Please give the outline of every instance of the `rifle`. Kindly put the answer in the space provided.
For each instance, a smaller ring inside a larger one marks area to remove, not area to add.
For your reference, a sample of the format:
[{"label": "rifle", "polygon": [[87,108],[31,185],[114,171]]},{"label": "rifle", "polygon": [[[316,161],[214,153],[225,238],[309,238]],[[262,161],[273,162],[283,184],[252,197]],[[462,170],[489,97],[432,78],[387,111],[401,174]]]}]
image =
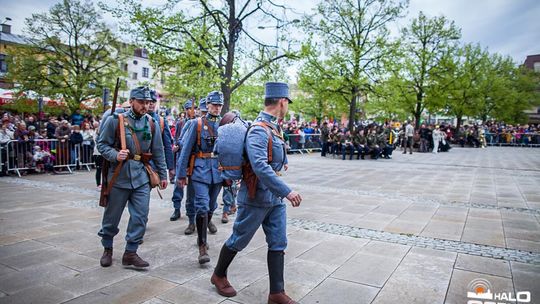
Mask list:
[{"label": "rifle", "polygon": [[[110,162],[104,158],[103,160],[102,173],[102,181],[101,185],[102,185],[100,193],[99,205],[102,207],[107,207],[108,203],[109,194],[111,189],[109,189],[108,172],[109,172]],[[117,102],[119,88],[120,82],[120,78],[117,78],[114,92],[112,105],[111,110],[111,115],[113,115],[115,111]]]}]

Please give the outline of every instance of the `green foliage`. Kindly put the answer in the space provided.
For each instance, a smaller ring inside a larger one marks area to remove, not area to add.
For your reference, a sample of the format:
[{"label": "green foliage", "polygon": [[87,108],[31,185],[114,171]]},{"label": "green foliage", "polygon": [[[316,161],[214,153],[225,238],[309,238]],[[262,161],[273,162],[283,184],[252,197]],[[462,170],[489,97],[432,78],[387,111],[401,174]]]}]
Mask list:
[{"label": "green foliage", "polygon": [[41,95],[53,98],[64,97],[71,110],[79,108],[80,102],[87,99],[101,96],[103,87],[113,87],[115,79],[121,74],[118,62],[122,62],[124,57],[120,43],[102,21],[100,14],[96,11],[91,2],[84,2],[77,0],[65,0],[54,5],[47,13],[33,14],[31,18],[26,19],[26,31],[31,38],[28,45],[11,49],[9,66],[8,79],[20,85],[19,90],[24,91],[32,90]]},{"label": "green foliage", "polygon": [[[139,0],[122,0],[115,6],[100,5],[121,20],[126,20],[122,30],[133,35],[136,40],[143,43],[151,52],[152,64],[160,71],[166,74],[166,89],[173,97],[184,98],[202,96],[212,90],[222,90],[225,101],[223,112],[229,111],[232,94],[251,78],[268,67],[274,68],[276,63],[295,56],[291,51],[283,49],[278,52],[275,47],[264,44],[243,25],[254,19],[258,22],[273,21],[282,22],[273,11],[282,7],[270,1],[243,1],[240,6],[234,1],[211,2],[204,0],[195,1],[191,10],[186,7],[186,3],[176,0],[170,0],[162,7],[143,7]],[[285,27],[285,22],[279,28]]]},{"label": "green foliage", "polygon": [[392,49],[387,38],[389,33],[387,25],[399,17],[407,5],[407,1],[395,1],[391,0],[369,1],[363,0],[357,1],[332,0],[320,2],[317,8],[316,16],[307,16],[304,21],[304,28],[311,36],[303,46],[304,66],[301,71],[300,78],[300,86],[310,94],[319,106],[319,115],[328,110],[324,100],[329,100],[329,104],[337,103],[333,111],[340,109],[344,100],[348,108],[350,129],[357,118],[357,103],[373,90],[373,81],[380,77],[381,71],[382,58],[391,54]]}]

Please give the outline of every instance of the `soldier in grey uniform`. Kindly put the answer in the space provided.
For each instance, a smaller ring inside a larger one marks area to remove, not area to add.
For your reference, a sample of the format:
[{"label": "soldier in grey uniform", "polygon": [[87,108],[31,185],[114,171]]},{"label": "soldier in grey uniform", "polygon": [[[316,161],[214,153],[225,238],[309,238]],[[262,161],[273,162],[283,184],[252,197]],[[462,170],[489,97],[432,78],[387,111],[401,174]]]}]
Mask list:
[{"label": "soldier in grey uniform", "polygon": [[[151,97],[152,101],[149,105],[148,114],[153,118],[155,123],[160,129],[163,144],[164,148],[164,152],[166,164],[169,174],[170,180],[171,178],[174,183],[175,169],[174,157],[172,149],[173,140],[170,128],[167,122],[164,118],[159,116],[156,110],[157,102],[157,93],[155,90],[151,90]],[[162,126],[164,128],[161,130]]]},{"label": "soldier in grey uniform", "polygon": [[[181,149],[181,137],[186,126],[189,120],[194,117],[194,101],[190,99],[185,102],[183,106],[186,114],[184,118],[179,118],[176,123],[175,130],[173,154],[174,152],[175,165],[176,161],[180,155]],[[172,200],[174,209],[169,221],[175,221],[179,219],[181,215],[180,209],[181,207],[181,202],[184,196],[184,189],[175,184]],[[194,216],[194,210],[190,210],[188,206],[188,199],[186,196],[186,212],[188,216],[189,220],[189,226],[193,227],[191,233],[185,233],[190,234],[194,232],[195,228]]]},{"label": "soldier in grey uniform", "polygon": [[[208,109],[208,113],[204,116],[195,120],[190,121],[189,126],[182,138],[182,151],[178,160],[177,167],[177,182],[180,187],[184,187],[187,182],[187,175],[191,173],[191,177],[190,182],[193,187],[195,195],[196,225],[197,230],[199,251],[198,262],[202,264],[209,262],[210,258],[208,254],[207,233],[207,228],[212,233],[217,232],[217,228],[210,222],[214,211],[217,207],[217,198],[221,189],[223,180],[218,169],[218,159],[213,155],[214,145],[218,134],[217,130],[221,119],[220,114],[223,103],[223,94],[217,91],[213,91],[207,95],[206,101]],[[188,166],[192,172],[188,172]]]},{"label": "soldier in grey uniform", "polygon": [[[262,224],[268,246],[267,260],[270,284],[268,303],[291,304],[297,303],[286,295],[284,289],[284,251],[287,246],[286,223],[286,206],[282,199],[287,198],[291,203],[293,207],[298,207],[302,200],[300,194],[290,189],[279,177],[279,173],[282,169],[287,171],[287,158],[285,150],[285,143],[282,136],[278,120],[285,117],[290,102],[288,84],[279,82],[268,82],[265,87],[265,109],[258,116],[249,130],[246,138],[245,149],[253,172],[257,179],[252,184],[253,178],[247,181],[245,172],[238,196],[238,210],[232,234],[222,247],[217,265],[211,278],[211,283],[215,285],[218,293],[223,296],[230,297],[235,296],[236,292],[227,279],[227,269],[237,253],[245,248]],[[272,139],[272,159],[269,163],[269,147],[270,135]],[[253,197],[248,189],[248,183],[254,186],[256,190]]]},{"label": "soldier in grey uniform", "polygon": [[[149,89],[145,87],[137,87],[130,92],[131,110],[124,113],[114,114],[106,120],[100,130],[97,148],[104,158],[111,162],[111,167],[109,171],[109,180],[111,180],[115,168],[123,161],[119,174],[111,190],[107,207],[105,207],[102,222],[102,227],[98,234],[102,239],[102,244],[104,248],[104,252],[100,262],[101,266],[106,267],[112,265],[113,243],[113,238],[119,231],[118,226],[124,209],[127,204],[130,215],[127,231],[125,252],[122,259],[122,265],[132,265],[136,267],[146,267],[150,265],[138,256],[136,252],[145,232],[149,209],[150,191],[149,178],[142,162],[140,153],[152,152],[152,159],[161,180],[160,187],[163,189],[167,187],[167,172],[162,141],[159,128],[156,124],[153,131],[150,123],[152,119],[147,113],[151,98]],[[119,138],[117,134],[119,127],[119,114],[124,117],[124,124],[127,150],[121,150]],[[141,151],[137,152],[134,136],[138,139]]]}]

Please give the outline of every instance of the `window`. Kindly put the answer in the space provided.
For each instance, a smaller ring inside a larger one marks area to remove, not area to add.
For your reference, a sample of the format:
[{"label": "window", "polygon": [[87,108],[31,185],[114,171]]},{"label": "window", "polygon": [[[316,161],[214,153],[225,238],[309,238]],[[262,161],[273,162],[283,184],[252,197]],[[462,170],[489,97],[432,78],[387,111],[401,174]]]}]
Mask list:
[{"label": "window", "polygon": [[7,73],[7,66],[6,55],[2,54],[0,54],[0,73]]},{"label": "window", "polygon": [[147,78],[149,77],[149,68],[145,67],[143,67],[142,70],[142,77]]},{"label": "window", "polygon": [[130,77],[134,80],[137,80],[138,78],[138,73],[134,72],[132,73],[132,77]]},{"label": "window", "polygon": [[123,63],[122,66],[122,70],[127,72],[128,70],[128,64],[127,63]]},{"label": "window", "polygon": [[533,66],[535,72],[540,72],[540,62],[535,62]]},{"label": "window", "polygon": [[136,65],[138,64],[138,61],[137,60],[133,60],[133,64]]},{"label": "window", "polygon": [[148,58],[148,55],[147,50],[143,48],[142,50],[141,48],[141,57],[144,58]]}]

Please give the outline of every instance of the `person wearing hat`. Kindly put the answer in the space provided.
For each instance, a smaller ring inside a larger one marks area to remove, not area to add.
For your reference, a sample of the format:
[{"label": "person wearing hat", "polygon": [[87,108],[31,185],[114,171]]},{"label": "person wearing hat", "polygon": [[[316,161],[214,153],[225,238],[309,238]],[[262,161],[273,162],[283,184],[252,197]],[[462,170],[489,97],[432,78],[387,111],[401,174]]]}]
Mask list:
[{"label": "person wearing hat", "polygon": [[[284,251],[287,246],[286,223],[286,206],[282,199],[287,198],[291,203],[293,207],[298,207],[302,200],[301,195],[292,189],[279,178],[279,172],[287,169],[287,157],[285,151],[285,143],[282,137],[278,121],[284,118],[288,110],[288,105],[292,102],[289,97],[289,89],[287,83],[269,82],[265,84],[265,94],[264,109],[255,120],[246,137],[245,149],[253,172],[257,176],[255,193],[249,191],[248,186],[244,177],[238,195],[238,209],[232,234],[222,247],[216,267],[211,278],[211,283],[215,285],[218,293],[223,296],[230,297],[236,296],[236,292],[227,279],[227,270],[236,254],[245,248],[262,224],[268,246],[267,260],[270,284],[268,303],[297,303],[287,296],[284,290]],[[270,137],[272,141],[272,151],[271,160],[268,152]]]},{"label": "person wearing hat", "polygon": [[151,101],[148,109],[148,113],[153,119],[157,126],[159,126],[163,144],[164,150],[165,159],[170,178],[172,179],[175,175],[175,166],[173,152],[172,150],[173,140],[169,125],[168,124],[163,117],[159,116],[156,109],[158,98],[156,90],[151,90],[150,93],[151,97]]},{"label": "person wearing hat", "polygon": [[[207,229],[213,234],[217,232],[217,228],[211,221],[214,210],[217,208],[217,198],[221,189],[223,181],[219,173],[217,157],[213,155],[214,145],[218,134],[217,130],[221,119],[220,113],[223,105],[223,94],[217,90],[209,93],[206,99],[206,104],[208,111],[206,115],[193,120],[188,124],[188,128],[182,136],[182,146],[180,156],[177,163],[177,180],[178,186],[183,188],[187,183],[189,177],[195,193],[194,201],[196,214],[196,227],[198,238],[199,253],[198,260],[200,264],[208,263],[211,260],[208,254]],[[203,102],[201,100],[200,109]]]},{"label": "person wearing hat", "polygon": [[199,108],[200,116],[204,116],[208,113],[207,104],[207,100],[208,99],[204,98],[200,100],[199,104]]},{"label": "person wearing hat", "polygon": [[[130,91],[131,110],[124,113],[115,113],[105,120],[100,130],[97,147],[102,156],[111,163],[108,179],[112,183],[115,169],[122,162],[121,168],[111,188],[108,203],[104,210],[101,229],[98,234],[105,250],[99,262],[103,268],[112,265],[113,239],[119,231],[118,226],[123,212],[127,203],[130,213],[130,217],[127,228],[125,252],[122,258],[122,266],[149,267],[148,263],[138,256],[137,251],[145,233],[149,210],[150,192],[149,177],[142,162],[141,153],[151,152],[151,158],[161,181],[159,187],[163,189],[167,187],[167,172],[162,139],[159,127],[147,113],[151,99],[150,90],[146,87],[138,87]],[[118,132],[121,115],[124,123],[126,150],[119,150],[120,145]]]},{"label": "person wearing hat", "polygon": [[[173,151],[175,154],[175,163],[180,156],[182,147],[182,138],[188,126],[189,121],[195,117],[195,112],[196,106],[194,100],[190,99],[184,103],[183,107],[186,114],[184,118],[180,118],[176,123],[174,140],[175,144]],[[188,182],[187,187],[187,193],[185,206],[186,210],[186,214],[189,221],[188,226],[183,233],[189,236],[195,232],[195,209],[193,200],[194,196],[192,184]],[[174,210],[170,218],[171,221],[175,221],[179,219],[181,215],[180,210],[181,206],[181,202],[184,196],[184,189],[175,182],[175,186],[172,198]]]}]

